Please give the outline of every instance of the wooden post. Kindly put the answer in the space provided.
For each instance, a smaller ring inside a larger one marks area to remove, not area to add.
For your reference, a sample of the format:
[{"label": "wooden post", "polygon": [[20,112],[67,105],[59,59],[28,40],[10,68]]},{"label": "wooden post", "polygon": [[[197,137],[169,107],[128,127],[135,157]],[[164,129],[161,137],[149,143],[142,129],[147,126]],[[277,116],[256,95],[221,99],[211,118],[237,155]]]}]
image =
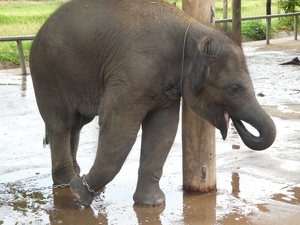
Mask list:
[{"label": "wooden post", "polygon": [[[183,189],[188,192],[202,194],[200,193],[216,192],[216,166],[215,143],[215,129],[211,124],[195,115],[190,109],[184,100],[182,100],[182,133],[183,155]],[[215,4],[215,0],[183,0],[183,10],[204,24],[211,24],[211,14],[214,9]]]},{"label": "wooden post", "polygon": [[241,0],[232,0],[232,24],[233,40],[235,40],[236,44],[238,44],[241,48],[242,43],[241,28]]},{"label": "wooden post", "polygon": [[182,8],[185,12],[199,21],[204,24],[208,24],[207,25],[211,24],[211,13],[212,8],[211,8],[212,6],[214,11],[215,4],[215,0],[182,0]]}]

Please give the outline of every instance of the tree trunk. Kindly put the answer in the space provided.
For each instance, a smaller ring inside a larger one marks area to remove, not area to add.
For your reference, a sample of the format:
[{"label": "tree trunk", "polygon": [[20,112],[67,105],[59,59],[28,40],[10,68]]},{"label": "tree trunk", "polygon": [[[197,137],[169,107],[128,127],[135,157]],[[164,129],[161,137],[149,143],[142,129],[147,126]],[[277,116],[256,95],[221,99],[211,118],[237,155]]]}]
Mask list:
[{"label": "tree trunk", "polygon": [[[223,0],[223,19],[227,19],[228,17],[228,0]],[[228,25],[226,21],[223,25],[223,30],[227,32],[228,28]]]},{"label": "tree trunk", "polygon": [[266,7],[266,15],[271,15],[271,0],[267,0]]},{"label": "tree trunk", "polygon": [[236,43],[238,45],[241,47],[242,43],[241,28],[241,0],[233,0],[232,3],[232,27],[233,39]]},{"label": "tree trunk", "polygon": [[[183,187],[185,191],[193,193],[201,193],[216,192],[216,166],[215,143],[215,129],[211,124],[195,115],[190,109],[184,100],[182,102],[182,132],[183,154]],[[204,24],[209,24],[214,23],[213,19],[214,13],[215,0],[183,0],[183,10]]]}]

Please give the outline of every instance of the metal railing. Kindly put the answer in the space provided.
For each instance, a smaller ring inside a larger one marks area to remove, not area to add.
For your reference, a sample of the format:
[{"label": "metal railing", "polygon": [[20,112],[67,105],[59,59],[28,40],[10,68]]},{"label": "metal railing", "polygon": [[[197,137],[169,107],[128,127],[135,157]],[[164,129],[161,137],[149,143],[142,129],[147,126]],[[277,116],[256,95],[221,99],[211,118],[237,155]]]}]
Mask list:
[{"label": "metal railing", "polygon": [[[300,11],[296,13],[278,14],[248,17],[241,18],[241,21],[253,20],[262,19],[266,19],[267,23],[266,30],[266,44],[270,44],[270,34],[271,22],[271,18],[289,17],[293,16],[294,18],[294,40],[297,40],[298,26],[298,16],[300,15]],[[24,55],[23,51],[22,42],[22,41],[33,40],[35,36],[33,35],[30,35],[26,36],[14,36],[0,37],[0,42],[9,41],[16,41],[18,46],[18,50],[19,54],[21,67],[22,71],[22,74],[27,74]],[[232,19],[220,19],[215,21],[215,23],[223,23],[232,22]]]},{"label": "metal railing", "polygon": [[35,36],[34,35],[30,35],[28,36],[14,36],[0,37],[0,42],[11,41],[16,41],[18,46],[18,50],[20,59],[21,68],[22,70],[22,74],[27,74],[26,66],[25,61],[24,54],[23,50],[22,41],[33,40]]},{"label": "metal railing", "polygon": [[[297,40],[298,26],[298,16],[300,15],[300,11],[296,13],[277,14],[270,15],[256,16],[251,17],[247,17],[241,18],[241,21],[253,20],[262,19],[266,19],[267,23],[266,28],[266,44],[269,44],[270,42],[270,34],[271,22],[271,18],[290,17],[294,17],[294,40]],[[216,20],[215,23],[223,23],[232,22],[232,19],[218,19],[220,20]]]}]

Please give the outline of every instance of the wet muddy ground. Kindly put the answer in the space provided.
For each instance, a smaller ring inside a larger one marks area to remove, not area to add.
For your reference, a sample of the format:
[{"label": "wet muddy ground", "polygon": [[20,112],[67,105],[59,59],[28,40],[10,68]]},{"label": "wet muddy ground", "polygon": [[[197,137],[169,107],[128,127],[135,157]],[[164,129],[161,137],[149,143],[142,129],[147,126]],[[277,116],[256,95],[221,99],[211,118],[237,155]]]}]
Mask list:
[{"label": "wet muddy ground", "polygon": [[[43,148],[44,125],[36,105],[30,76],[20,76],[20,69],[0,71],[0,209],[0,224],[124,224],[128,225],[143,224],[153,225],[166,224],[185,225],[202,224],[206,225],[215,224],[287,224],[292,225],[300,224],[300,66],[280,66],[279,64],[300,56],[300,42],[289,40],[289,44],[279,46],[275,44],[265,47],[263,43],[245,44],[244,49],[253,82],[259,101],[272,116],[276,124],[278,132],[277,138],[273,146],[264,151],[256,152],[246,148],[231,125],[227,140],[223,141],[217,130],[217,193],[209,195],[190,195],[182,192],[181,133],[180,125],[175,142],[165,165],[161,185],[166,195],[166,203],[165,207],[145,208],[133,205],[132,196],[136,186],[140,141],[140,135],[137,141],[119,174],[96,198],[90,207],[82,207],[73,199],[68,188],[60,188],[52,189],[50,151],[48,146]],[[83,173],[87,173],[94,160],[99,130],[96,119],[83,128],[78,157]],[[241,149],[233,149],[231,145],[239,145]],[[22,189],[29,190],[21,193]]]}]

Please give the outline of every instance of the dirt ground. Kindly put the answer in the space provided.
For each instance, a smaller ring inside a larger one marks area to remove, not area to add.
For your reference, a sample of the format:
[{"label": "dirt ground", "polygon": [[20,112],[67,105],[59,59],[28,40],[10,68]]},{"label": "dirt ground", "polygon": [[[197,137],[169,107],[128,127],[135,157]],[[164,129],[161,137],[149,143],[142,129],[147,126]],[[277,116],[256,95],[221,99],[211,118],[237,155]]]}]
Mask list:
[{"label": "dirt ground", "polygon": [[[270,224],[279,225],[296,225],[300,223],[300,78],[300,66],[280,66],[279,64],[300,56],[300,42],[289,38],[283,38],[270,41],[270,45],[266,46],[264,41],[244,43],[243,47],[258,100],[272,117],[277,127],[277,137],[275,142],[269,149],[259,152],[248,149],[242,142],[231,124],[227,140],[223,141],[220,134],[216,131],[217,192],[209,195],[189,195],[182,192],[181,139],[181,126],[179,125],[177,136],[164,168],[161,186],[166,195],[166,205],[162,207],[144,208],[134,205],[132,199],[137,179],[140,142],[140,135],[121,171],[109,185],[96,198],[90,207],[82,207],[72,197],[68,188],[60,188],[52,189],[50,151],[48,146],[43,149],[44,124],[37,110],[30,76],[20,76],[21,69],[0,70],[0,154],[1,161],[0,174],[0,224],[96,224],[157,225],[161,224],[188,225],[241,225],[245,224],[262,225]],[[99,130],[96,119],[83,128],[78,155],[79,162],[83,174],[88,172],[94,160]],[[240,149],[234,149],[232,145],[239,145]]]},{"label": "dirt ground", "polygon": [[[269,51],[291,51],[298,52],[299,54],[300,48],[299,40],[294,41],[294,37],[290,36],[290,37],[279,38],[275,39],[271,39],[269,44],[267,45],[265,40],[251,42],[247,42],[243,43],[243,46],[246,47],[257,47],[260,49],[258,50]],[[298,39],[300,38],[298,33]]]}]

